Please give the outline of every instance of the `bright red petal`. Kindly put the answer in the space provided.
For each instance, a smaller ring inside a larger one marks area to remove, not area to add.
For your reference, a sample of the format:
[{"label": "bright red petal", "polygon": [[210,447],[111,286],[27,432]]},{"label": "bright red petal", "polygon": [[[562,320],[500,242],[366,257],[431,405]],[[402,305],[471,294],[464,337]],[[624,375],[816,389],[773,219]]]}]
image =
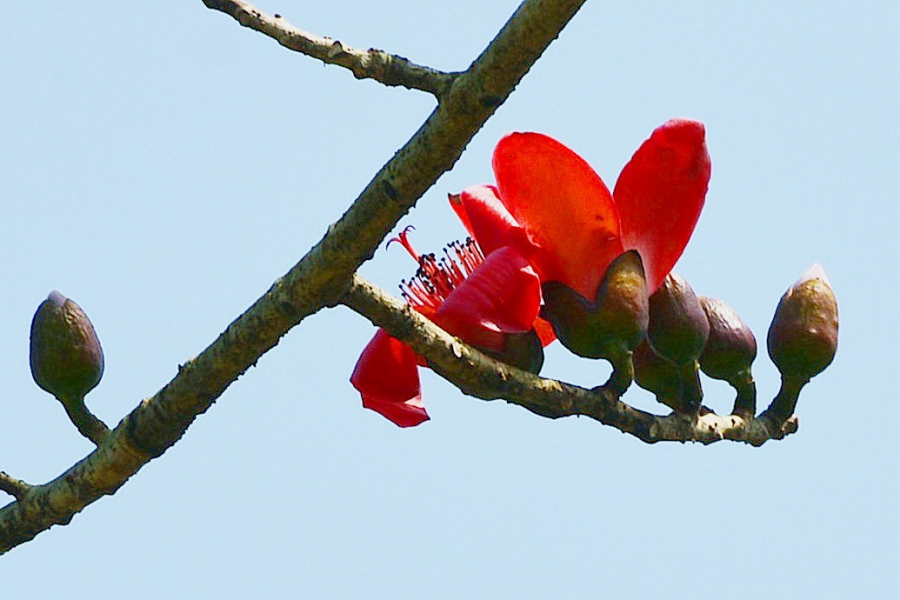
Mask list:
[{"label": "bright red petal", "polygon": [[618,211],[607,187],[586,161],[564,145],[545,135],[534,133],[512,133],[501,139],[493,154],[493,166],[502,201],[517,222],[523,225],[534,242],[548,254],[535,262],[543,281],[559,281],[578,291],[584,297],[592,299],[609,263],[622,252]]},{"label": "bright red petal", "polygon": [[555,332],[550,322],[542,318],[539,318],[535,321],[534,326],[535,330],[541,341],[542,346],[546,347],[547,346],[557,339]]},{"label": "bright red petal", "polygon": [[461,194],[448,194],[448,199],[452,208],[460,220],[470,236],[474,239],[475,235],[473,228],[465,208],[463,205]]},{"label": "bright red petal", "polygon": [[483,263],[476,268],[469,277],[450,293],[436,313],[434,321],[448,332],[459,337],[468,343],[489,349],[498,350],[503,348],[503,334],[527,332],[531,330],[538,316],[541,300],[540,280],[525,258],[512,247],[503,247],[488,255]]},{"label": "bright red petal", "polygon": [[409,427],[417,425],[429,419],[421,398],[421,391],[418,373],[416,354],[407,345],[392,337],[385,330],[379,329],[360,356],[350,380],[352,384],[362,395],[363,406],[379,413],[401,427]]},{"label": "bright red petal", "polygon": [[496,186],[480,185],[466,188],[457,198],[456,203],[451,196],[451,204],[485,255],[505,246],[511,246],[517,249],[521,255],[528,257],[536,251],[525,230],[513,217],[501,201]]},{"label": "bright red petal", "polygon": [[637,249],[643,261],[650,294],[656,290],[680,257],[694,229],[704,203],[711,171],[710,160],[705,143],[705,128],[700,122],[686,120],[671,120],[654,131],[650,138],[643,143],[623,170],[615,187],[614,195],[619,211],[624,249]]}]

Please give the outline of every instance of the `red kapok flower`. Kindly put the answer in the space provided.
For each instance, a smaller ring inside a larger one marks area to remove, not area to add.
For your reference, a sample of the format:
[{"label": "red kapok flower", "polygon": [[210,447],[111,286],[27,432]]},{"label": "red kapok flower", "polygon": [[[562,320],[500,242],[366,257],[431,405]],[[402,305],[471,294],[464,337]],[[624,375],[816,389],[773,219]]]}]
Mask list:
[{"label": "red kapok flower", "polygon": [[493,166],[498,186],[477,186],[463,191],[454,207],[487,253],[492,245],[512,245],[530,259],[543,282],[555,281],[566,285],[592,302],[609,264],[624,251],[635,249],[641,255],[649,293],[654,293],[679,258],[692,233],[705,200],[711,169],[705,142],[705,127],[697,121],[671,120],[656,129],[625,166],[612,193],[586,161],[560,142],[539,133],[511,133],[500,140],[493,154]]},{"label": "red kapok flower", "polygon": [[[440,263],[432,256],[418,257],[403,233],[399,239],[420,263],[420,272],[403,292],[412,305],[447,331],[496,355],[514,335],[536,329],[544,346],[554,339],[548,323],[538,318],[542,283],[559,282],[592,303],[609,265],[625,251],[636,250],[641,258],[649,295],[657,289],[680,256],[694,228],[705,199],[711,170],[702,123],[673,119],[655,130],[624,168],[612,194],[585,160],[556,140],[538,133],[512,133],[499,140],[492,159],[497,186],[474,186],[451,198],[452,206],[487,258],[482,263],[468,255],[458,257],[466,273],[452,263]],[[403,343],[379,329],[359,359],[350,382],[362,393],[364,406],[375,410],[401,426],[414,426],[429,418],[422,403],[417,368],[424,361]]]},{"label": "red kapok flower", "polygon": [[[473,240],[449,246],[455,257],[445,251],[446,257],[439,260],[433,255],[420,255],[411,247],[405,230],[397,239],[420,264],[416,277],[401,285],[404,297],[418,311],[452,334],[496,356],[502,356],[512,334],[526,334],[533,329],[541,304],[540,280],[528,262],[515,248],[508,246],[498,248],[485,257]],[[418,367],[426,363],[409,347],[380,328],[360,356],[351,378],[351,384],[361,393],[364,407],[374,410],[401,427],[416,426],[429,418],[422,402]]]}]

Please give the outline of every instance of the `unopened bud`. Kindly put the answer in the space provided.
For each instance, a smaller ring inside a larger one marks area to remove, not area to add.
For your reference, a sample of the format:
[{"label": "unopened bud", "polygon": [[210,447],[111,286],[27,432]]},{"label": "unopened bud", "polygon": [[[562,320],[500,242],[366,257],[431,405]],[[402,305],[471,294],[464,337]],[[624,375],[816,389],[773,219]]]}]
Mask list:
[{"label": "unopened bud", "polygon": [[685,279],[673,272],[668,275],[660,287],[649,299],[649,312],[650,318],[647,333],[648,341],[656,353],[677,365],[683,365],[698,360],[707,341],[710,327],[709,322],[698,298]]},{"label": "unopened bud", "polygon": [[836,352],[838,340],[838,309],[836,299],[827,277],[820,265],[814,264],[781,298],[768,333],[768,347],[769,355],[783,376],[807,380],[824,370],[832,361]]},{"label": "unopened bud", "polygon": [[668,406],[674,410],[681,404],[682,390],[682,382],[678,367],[656,354],[645,340],[633,353],[634,381],[640,387],[653,393],[659,402]]},{"label": "unopened bud", "polygon": [[618,357],[637,348],[644,336],[648,319],[648,306],[645,277],[641,259],[636,251],[628,251],[616,258],[609,266],[592,303],[567,286],[557,282],[546,282],[542,289],[546,308],[542,314],[550,322],[562,344],[577,355],[589,358],[603,358]]},{"label": "unopened bud", "polygon": [[752,378],[750,368],[757,355],[757,345],[756,340],[750,328],[730,306],[718,299],[700,296],[700,302],[709,322],[709,336],[699,360],[701,370],[711,378],[727,381],[733,385],[740,385]]},{"label": "unopened bud", "polygon": [[99,383],[103,373],[104,361],[102,349],[92,324],[80,306],[54,290],[37,309],[31,325],[30,362],[33,378],[40,387],[64,401],[82,398]]},{"label": "unopened bud", "polygon": [[539,373],[543,365],[544,355],[542,343],[537,333],[533,329],[529,332],[504,335],[504,348],[498,352],[485,349],[483,351],[500,361],[535,374]]}]

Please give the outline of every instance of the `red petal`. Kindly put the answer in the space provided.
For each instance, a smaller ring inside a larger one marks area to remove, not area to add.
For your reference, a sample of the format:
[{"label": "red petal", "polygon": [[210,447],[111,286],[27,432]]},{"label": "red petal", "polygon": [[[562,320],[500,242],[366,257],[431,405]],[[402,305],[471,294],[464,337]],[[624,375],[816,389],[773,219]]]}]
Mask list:
[{"label": "red petal", "polygon": [[450,293],[435,315],[434,321],[448,332],[461,338],[468,343],[489,349],[498,350],[503,349],[503,334],[527,332],[531,330],[538,316],[541,300],[540,280],[525,258],[512,247],[503,247],[488,255],[483,263],[476,268],[469,277]]},{"label": "red petal", "polygon": [[655,130],[649,139],[643,143],[623,170],[615,187],[614,195],[620,214],[623,245],[625,249],[637,249],[643,260],[649,292],[654,292],[674,266],[686,246],[693,231],[704,203],[711,171],[710,161],[705,143],[705,128],[700,122],[685,120],[671,120]]},{"label": "red petal", "polygon": [[535,330],[541,341],[542,346],[546,347],[554,341],[556,340],[556,334],[550,322],[540,317],[535,320],[534,326]]},{"label": "red petal", "polygon": [[501,139],[494,152],[493,165],[502,201],[515,219],[526,228],[532,240],[548,254],[536,262],[543,281],[555,280],[567,285],[592,300],[609,263],[622,252],[618,211],[607,187],[587,162],[570,149],[550,137],[535,133],[512,133]]},{"label": "red petal", "polygon": [[515,220],[501,201],[496,186],[481,185],[465,188],[458,197],[458,203],[450,202],[472,236],[477,242],[485,255],[505,246],[511,246],[517,249],[522,255],[527,257],[533,254],[535,249],[523,227]]},{"label": "red petal", "polygon": [[460,220],[470,236],[474,239],[475,235],[471,222],[464,206],[463,205],[461,194],[448,194],[448,199],[452,208]]},{"label": "red petal", "polygon": [[407,345],[389,335],[386,331],[379,329],[360,356],[350,380],[353,386],[361,393],[364,407],[374,410],[401,427],[415,426],[429,419],[422,402],[416,355]]}]

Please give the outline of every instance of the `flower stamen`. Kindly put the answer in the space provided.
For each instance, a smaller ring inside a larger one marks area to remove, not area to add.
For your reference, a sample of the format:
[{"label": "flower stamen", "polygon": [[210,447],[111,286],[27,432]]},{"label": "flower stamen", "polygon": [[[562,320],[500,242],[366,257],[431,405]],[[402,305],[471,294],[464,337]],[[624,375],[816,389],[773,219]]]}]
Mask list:
[{"label": "flower stamen", "polygon": [[453,241],[443,249],[444,256],[438,259],[434,253],[421,255],[415,251],[408,238],[410,230],[414,230],[413,226],[408,226],[399,235],[388,242],[388,246],[394,242],[399,242],[420,265],[412,279],[401,281],[399,287],[403,298],[410,304],[417,307],[425,307],[435,310],[440,307],[450,293],[467,278],[484,259],[483,253],[472,238],[467,238],[465,242]]}]

